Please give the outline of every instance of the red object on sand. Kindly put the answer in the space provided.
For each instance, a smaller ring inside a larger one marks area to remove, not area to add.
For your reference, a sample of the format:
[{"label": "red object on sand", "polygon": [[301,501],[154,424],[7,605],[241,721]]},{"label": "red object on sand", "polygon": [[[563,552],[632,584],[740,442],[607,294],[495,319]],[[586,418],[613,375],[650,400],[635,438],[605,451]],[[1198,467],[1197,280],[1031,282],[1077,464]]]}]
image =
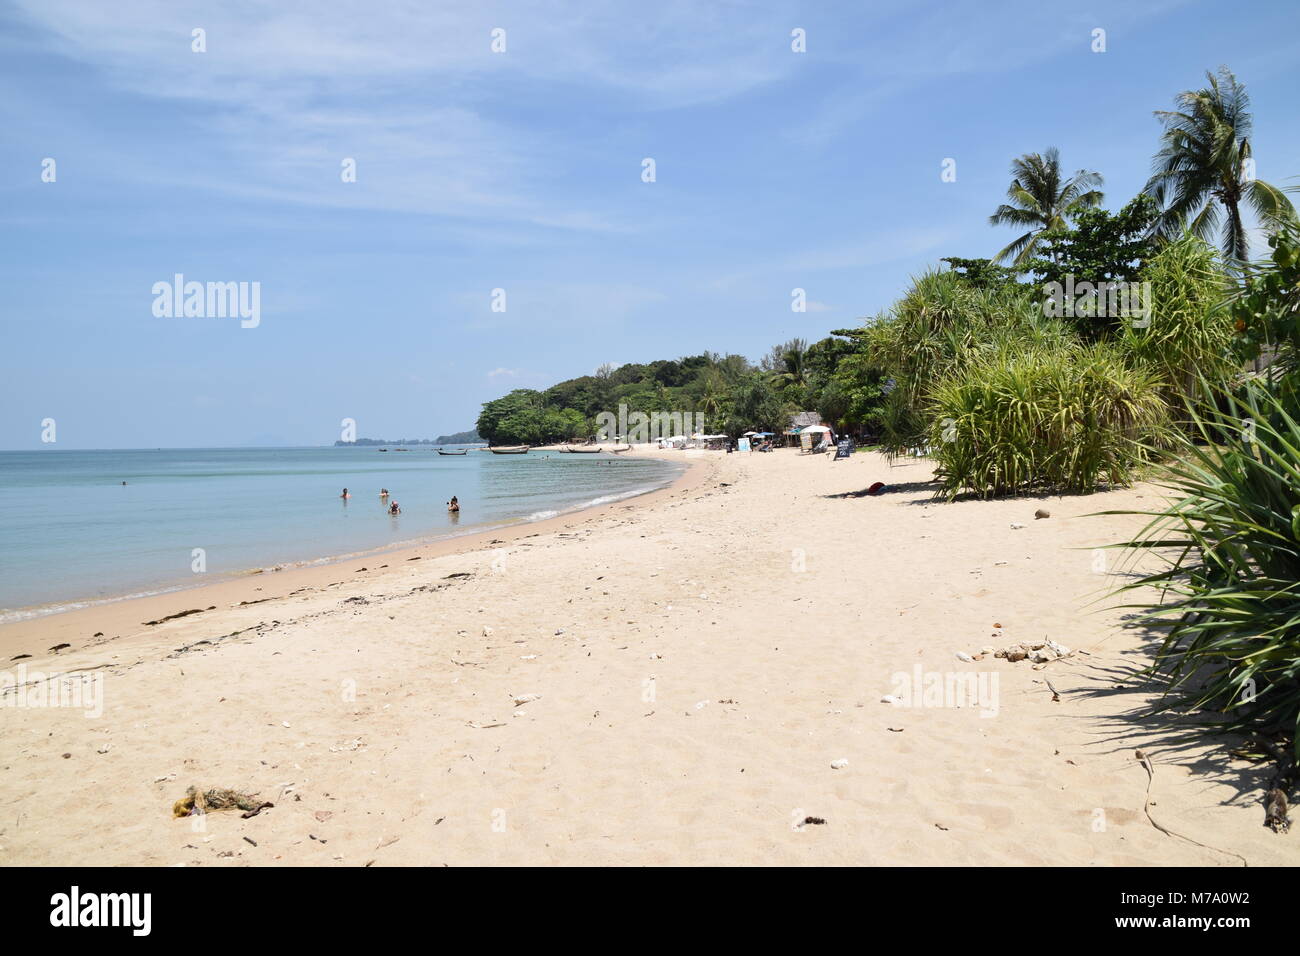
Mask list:
[{"label": "red object on sand", "polygon": [[885,487],[883,482],[878,481],[871,484],[867,490],[867,494],[872,495],[878,495]]}]

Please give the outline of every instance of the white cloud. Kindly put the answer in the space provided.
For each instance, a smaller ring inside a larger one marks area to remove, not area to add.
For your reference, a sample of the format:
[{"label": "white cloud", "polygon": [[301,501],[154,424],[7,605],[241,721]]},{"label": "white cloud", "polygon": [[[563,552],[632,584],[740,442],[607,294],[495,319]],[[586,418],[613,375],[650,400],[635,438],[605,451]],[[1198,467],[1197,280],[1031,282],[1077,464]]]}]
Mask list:
[{"label": "white cloud", "polygon": [[[108,86],[138,96],[193,106],[193,124],[173,134],[201,141],[183,170],[139,144],[140,156],[130,155],[131,144],[113,144],[122,155],[99,156],[124,178],[213,189],[239,197],[454,216],[472,227],[511,221],[552,229],[602,232],[629,228],[558,195],[572,165],[568,144],[552,142],[549,115],[587,97],[619,103],[624,111],[666,109],[727,98],[779,78],[794,65],[782,42],[789,30],[777,9],[702,8],[685,0],[605,9],[573,2],[443,4],[415,2],[366,5],[347,0],[268,4],[245,1],[216,5],[198,0],[137,0],[129,4],[89,4],[75,0],[15,0],[20,11],[59,54],[98,70]],[[343,157],[357,159],[357,183],[343,185],[338,175]],[[490,51],[490,30],[507,30],[507,53]],[[191,51],[192,29],[205,29],[207,52]]]}]

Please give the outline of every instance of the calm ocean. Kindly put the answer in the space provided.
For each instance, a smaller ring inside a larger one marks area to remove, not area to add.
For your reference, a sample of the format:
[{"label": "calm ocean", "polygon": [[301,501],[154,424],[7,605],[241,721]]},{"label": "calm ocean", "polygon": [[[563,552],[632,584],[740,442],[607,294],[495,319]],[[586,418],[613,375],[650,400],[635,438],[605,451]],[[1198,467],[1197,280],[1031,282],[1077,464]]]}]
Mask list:
[{"label": "calm ocean", "polygon": [[[0,622],[97,601],[187,586],[249,569],[357,554],[531,520],[650,491],[671,481],[684,466],[659,460],[532,451],[526,455],[500,456],[473,450],[460,457],[439,456],[428,446],[413,446],[406,452],[379,452],[377,448],[292,448],[90,451],[0,451]],[[390,518],[378,494],[383,486],[402,507],[402,515]],[[193,573],[194,549],[203,548],[207,574]],[[446,512],[445,501],[458,495],[462,508],[458,521]],[[345,485],[354,496],[346,502],[338,498]]]}]

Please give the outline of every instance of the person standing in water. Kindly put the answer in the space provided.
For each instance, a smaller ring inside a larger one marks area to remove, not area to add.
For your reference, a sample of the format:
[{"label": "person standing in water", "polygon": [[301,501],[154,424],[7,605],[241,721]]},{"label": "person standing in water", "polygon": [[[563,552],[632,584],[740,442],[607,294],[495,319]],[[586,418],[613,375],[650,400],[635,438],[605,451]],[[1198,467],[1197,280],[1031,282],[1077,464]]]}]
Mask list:
[{"label": "person standing in water", "polygon": [[343,499],[347,499],[351,497],[351,495],[346,487],[342,489],[342,494],[339,496]]},{"label": "person standing in water", "polygon": [[457,497],[453,496],[449,502],[447,508],[449,513],[458,513],[460,509]]}]

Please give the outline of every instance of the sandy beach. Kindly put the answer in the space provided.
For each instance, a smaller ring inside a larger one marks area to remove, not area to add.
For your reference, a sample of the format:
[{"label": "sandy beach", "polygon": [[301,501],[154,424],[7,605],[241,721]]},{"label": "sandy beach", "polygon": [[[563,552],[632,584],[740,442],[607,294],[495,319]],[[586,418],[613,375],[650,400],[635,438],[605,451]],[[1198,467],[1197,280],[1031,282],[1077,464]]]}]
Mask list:
[{"label": "sandy beach", "polygon": [[[102,681],[102,716],[64,707],[1,707],[0,862],[8,865],[365,865],[584,864],[1110,865],[1293,865],[1300,861],[1295,842],[1262,827],[1261,787],[1271,770],[1230,759],[1225,741],[1177,735],[1178,721],[1141,716],[1155,691],[1134,676],[1150,659],[1152,636],[1125,624],[1104,593],[1117,579],[1096,569],[1094,549],[1130,536],[1142,523],[1133,517],[1087,515],[1112,508],[1155,507],[1161,493],[1148,485],[1074,498],[1020,498],[984,502],[934,500],[930,466],[864,452],[842,461],[781,450],[771,454],[698,453],[672,488],[591,511],[367,560],[263,574],[178,593],[60,614],[0,628],[0,649],[9,670]],[[881,701],[898,695],[899,675],[977,673],[993,698],[955,706],[950,699],[905,706]],[[187,787],[236,789],[275,805],[249,818],[225,810],[201,818],[173,818]],[[1049,637],[1077,653],[1043,666],[991,658],[959,660],[983,647]],[[1154,827],[1145,811],[1149,776],[1134,751],[1151,755],[1150,814],[1177,837]],[[883,480],[886,494],[851,494]]]}]

